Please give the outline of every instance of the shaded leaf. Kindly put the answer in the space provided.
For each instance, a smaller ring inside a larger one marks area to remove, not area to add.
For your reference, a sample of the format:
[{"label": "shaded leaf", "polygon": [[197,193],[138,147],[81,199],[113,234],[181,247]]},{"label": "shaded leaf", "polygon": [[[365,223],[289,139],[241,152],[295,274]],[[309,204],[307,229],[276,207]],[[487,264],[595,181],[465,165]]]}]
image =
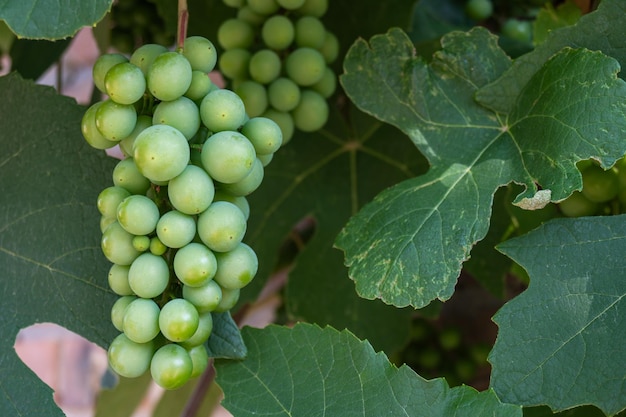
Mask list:
[{"label": "shaded leaf", "polygon": [[604,216],[600,217],[573,219],[555,219],[525,235],[502,243],[497,248],[523,266],[530,274],[530,285],[526,291],[505,305],[493,318],[499,327],[499,334],[489,359],[492,364],[491,384],[503,401],[529,406],[545,404],[558,411],[588,404],[595,405],[609,415],[613,415],[626,408],[626,351],[622,348],[626,336],[626,289],[624,251],[626,247],[626,216]]},{"label": "shaded leaf", "polygon": [[238,327],[228,311],[223,313],[212,313],[213,321],[213,330],[207,344],[207,349],[210,357],[239,359],[245,357],[247,353],[246,348],[241,337]]},{"label": "shaded leaf", "polygon": [[569,0],[555,7],[549,1],[538,13],[533,26],[533,43],[536,45],[543,43],[547,37],[550,31],[575,24],[579,20],[582,15],[581,9],[577,6],[575,2]]},{"label": "shaded leaf", "polygon": [[20,72],[22,77],[36,80],[51,66],[58,61],[71,42],[70,38],[54,42],[41,40],[16,39],[12,44],[10,53],[12,66],[10,70]]}]

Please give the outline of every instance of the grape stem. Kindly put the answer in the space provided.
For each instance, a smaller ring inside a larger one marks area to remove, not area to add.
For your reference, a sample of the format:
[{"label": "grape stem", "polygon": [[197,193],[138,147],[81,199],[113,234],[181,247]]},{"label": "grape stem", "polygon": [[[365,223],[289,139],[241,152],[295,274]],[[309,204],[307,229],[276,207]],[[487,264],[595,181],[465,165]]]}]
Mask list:
[{"label": "grape stem", "polygon": [[189,16],[187,0],[178,0],[178,19],[177,36],[177,40],[176,45],[179,52],[183,50],[185,40],[187,35],[188,19]]}]

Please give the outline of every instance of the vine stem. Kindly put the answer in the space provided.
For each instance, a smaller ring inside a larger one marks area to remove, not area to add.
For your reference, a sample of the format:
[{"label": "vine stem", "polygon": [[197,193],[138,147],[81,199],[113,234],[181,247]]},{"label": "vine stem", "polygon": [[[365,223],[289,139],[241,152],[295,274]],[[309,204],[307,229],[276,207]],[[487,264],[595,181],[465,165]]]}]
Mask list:
[{"label": "vine stem", "polygon": [[188,20],[189,15],[188,8],[187,0],[178,0],[178,17],[177,38],[176,47],[177,45],[177,50],[182,51],[184,46],[184,42],[186,38],[187,34]]}]

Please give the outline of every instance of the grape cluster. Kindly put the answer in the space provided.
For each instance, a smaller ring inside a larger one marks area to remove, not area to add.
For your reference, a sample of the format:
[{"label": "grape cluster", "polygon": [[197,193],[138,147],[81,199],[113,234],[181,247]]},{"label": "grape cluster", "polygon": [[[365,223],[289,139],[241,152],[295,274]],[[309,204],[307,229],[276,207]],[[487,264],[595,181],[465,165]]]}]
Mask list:
[{"label": "grape cluster", "polygon": [[110,33],[111,39],[111,45],[120,52],[125,53],[130,53],[134,50],[136,45],[154,43],[169,46],[174,44],[175,39],[175,35],[168,30],[164,21],[159,14],[156,5],[154,1],[144,0],[119,0],[113,4],[111,11],[111,17],[112,25]]},{"label": "grape cluster", "polygon": [[526,44],[532,42],[533,22],[537,13],[537,7],[542,6],[550,0],[527,0],[519,2],[497,3],[497,10],[492,0],[467,0],[465,4],[465,12],[468,17],[476,22],[480,22],[486,26],[496,30],[504,37],[510,40]]},{"label": "grape cluster", "polygon": [[219,69],[226,78],[231,79],[234,91],[242,98],[251,117],[260,116],[271,118],[281,127],[285,144],[292,136],[295,128],[305,132],[313,132],[324,126],[328,119],[329,109],[326,99],[334,93],[337,83],[336,76],[329,65],[336,60],[339,52],[339,44],[335,35],[327,30],[321,20],[328,7],[328,0],[223,0],[227,5],[237,9],[237,17],[225,20],[219,27],[217,37],[218,43],[224,50],[219,59]]},{"label": "grape cluster", "polygon": [[282,134],[278,125],[268,118],[247,116],[243,102],[234,92],[214,86],[206,74],[215,67],[217,56],[214,45],[206,38],[193,36],[186,39],[180,51],[169,51],[157,44],[147,44],[137,49],[128,59],[118,54],[103,54],[93,66],[94,85],[109,97],[91,106],[85,113],[82,122],[83,137],[95,148],[104,150],[118,144],[126,156],[115,167],[112,174],[113,185],[102,190],[97,199],[97,207],[101,215],[101,250],[112,264],[108,276],[109,287],[120,296],[111,309],[112,324],[121,332],[111,343],[107,354],[111,368],[121,376],[136,377],[150,369],[153,379],[165,389],[177,388],[207,368],[208,355],[204,344],[212,333],[214,312],[225,312],[236,304],[241,289],[251,281],[257,272],[258,262],[255,252],[243,242],[249,210],[246,196],[260,186],[265,167],[282,143]]},{"label": "grape cluster", "polygon": [[576,217],[598,215],[606,215],[626,213],[626,158],[622,158],[609,170],[602,169],[597,162],[590,160],[581,161],[577,165],[582,175],[583,185],[581,191],[576,191],[566,199],[558,204],[561,213],[568,217]]}]

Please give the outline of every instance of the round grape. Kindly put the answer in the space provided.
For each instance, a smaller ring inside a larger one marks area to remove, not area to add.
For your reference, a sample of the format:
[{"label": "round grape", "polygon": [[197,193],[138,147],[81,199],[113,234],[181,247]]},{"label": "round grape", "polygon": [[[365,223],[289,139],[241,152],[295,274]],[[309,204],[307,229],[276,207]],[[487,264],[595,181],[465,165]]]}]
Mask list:
[{"label": "round grape", "polygon": [[134,142],[137,136],[144,130],[152,125],[152,117],[145,115],[139,115],[134,129],[128,136],[121,141],[119,143],[120,148],[126,156],[132,156],[133,152],[133,148]]},{"label": "round grape", "polygon": [[222,288],[222,297],[219,304],[214,310],[216,312],[225,312],[230,310],[236,305],[239,300],[240,296],[240,289],[228,289]]},{"label": "round grape", "polygon": [[209,361],[208,353],[204,345],[198,345],[189,349],[188,352],[192,361],[192,369],[191,378],[194,378],[202,374],[206,369],[208,365]]},{"label": "round grape", "polygon": [[247,5],[255,12],[261,15],[270,15],[276,13],[280,7],[276,0],[247,0]]},{"label": "round grape", "polygon": [[277,123],[270,119],[265,117],[254,117],[247,121],[242,128],[241,133],[247,137],[254,147],[257,154],[262,155],[270,154],[276,152],[282,144],[282,132]]},{"label": "round grape", "polygon": [[211,178],[204,169],[193,165],[188,165],[181,174],[171,180],[168,185],[168,196],[175,209],[186,214],[198,214],[207,209],[213,200],[215,189],[213,182]]},{"label": "round grape", "polygon": [[247,113],[249,117],[255,117],[263,113],[267,109],[268,103],[268,97],[266,87],[256,81],[246,80],[237,85],[237,86],[234,90],[238,96],[242,99]]},{"label": "round grape", "polygon": [[120,225],[127,231],[135,235],[146,235],[153,232],[160,217],[159,210],[155,203],[148,197],[141,195],[133,195],[124,199],[119,205],[117,209],[117,219]]},{"label": "round grape", "polygon": [[110,68],[117,64],[121,63],[128,62],[127,58],[121,54],[117,53],[110,54],[104,54],[98,57],[95,62],[92,71],[93,80],[95,85],[100,92],[106,93],[105,82],[105,77]]},{"label": "round grape", "polygon": [[237,196],[229,193],[223,190],[217,190],[214,197],[214,201],[226,201],[231,203],[237,206],[241,210],[244,215],[244,219],[248,220],[250,212],[250,206],[245,196]]},{"label": "round grape", "polygon": [[193,242],[185,246],[176,252],[173,263],[175,274],[183,284],[192,287],[197,287],[205,285],[208,281],[214,277],[217,270],[217,263],[216,258],[212,251],[202,244]]},{"label": "round grape", "polygon": [[264,23],[261,30],[261,37],[266,46],[275,50],[281,50],[287,48],[293,42],[295,35],[295,29],[291,20],[287,17],[283,15],[276,15],[267,19]]},{"label": "round grape", "polygon": [[336,77],[334,73],[330,67],[326,67],[324,71],[323,77],[315,84],[310,88],[314,91],[318,92],[321,96],[325,98],[329,98],[335,91],[337,83]]},{"label": "round grape", "polygon": [[[269,104],[275,109],[279,111],[286,112],[290,111],[296,107],[300,100],[301,92],[300,87],[295,82],[288,78],[280,77],[275,80],[269,85],[267,94],[268,96]],[[255,117],[251,115],[250,117]]]},{"label": "round grape", "polygon": [[115,328],[121,332],[123,331],[123,321],[126,309],[130,303],[138,298],[134,295],[128,295],[120,297],[116,300],[111,309],[111,321]]},{"label": "round grape", "polygon": [[169,282],[169,268],[167,263],[161,256],[157,256],[151,253],[143,253],[134,260],[131,265],[129,271],[129,284],[134,293],[140,297],[145,298],[153,298],[159,296],[166,289]]},{"label": "round grape", "polygon": [[160,386],[166,389],[175,389],[180,387],[186,383],[190,378],[193,371],[193,364],[189,354],[186,349],[174,343],[164,345],[155,352],[150,365],[150,369],[153,380]]},{"label": "round grape", "polygon": [[319,49],[325,60],[327,64],[333,63],[337,58],[339,54],[339,42],[336,36],[332,33],[327,31],[322,45]]},{"label": "round grape", "polygon": [[616,170],[610,169],[606,171],[596,164],[592,164],[582,171],[582,181],[583,183],[582,194],[589,200],[596,203],[601,203],[609,201],[615,198],[619,191],[619,180]]},{"label": "round grape", "polygon": [[133,147],[133,153],[135,162],[139,170],[144,176],[153,181],[168,181],[181,173],[188,164],[190,156],[189,146],[186,138],[179,130],[167,125],[153,125],[140,133],[135,140]]},{"label": "round grape", "polygon": [[247,49],[252,45],[254,38],[254,31],[251,25],[245,21],[235,18],[231,18],[222,22],[218,29],[217,35],[218,43],[226,50],[237,48]]},{"label": "round grape", "polygon": [[152,120],[153,125],[161,124],[170,126],[175,128],[183,134],[187,140],[191,139],[198,131],[200,127],[200,116],[198,106],[190,99],[184,96],[182,96],[174,100],[161,102],[155,107]]},{"label": "round grape", "polygon": [[138,343],[147,343],[154,339],[159,334],[159,327],[158,323],[160,310],[157,304],[152,299],[138,298],[130,303],[126,308],[123,320],[123,330],[125,335],[132,341]]},{"label": "round grape", "polygon": [[88,108],[82,117],[81,126],[81,131],[84,138],[89,145],[96,149],[108,149],[117,145],[119,141],[110,140],[103,136],[97,128],[96,123],[96,113],[98,109],[102,104],[102,102],[98,102]]},{"label": "round grape", "polygon": [[204,97],[200,106],[200,111],[201,119],[205,126],[212,132],[229,131],[237,130],[243,123],[246,117],[245,107],[243,102],[237,94],[229,90],[220,89],[211,92]]},{"label": "round grape", "polygon": [[252,55],[249,64],[249,73],[252,79],[262,84],[267,84],[276,79],[280,75],[282,62],[277,53],[269,49],[262,49]]},{"label": "round grape", "polygon": [[328,8],[328,0],[305,0],[304,4],[299,8],[297,10],[298,14],[314,16],[319,18],[325,14]]},{"label": "round grape", "polygon": [[225,77],[232,79],[244,79],[248,77],[248,72],[249,62],[251,58],[251,54],[248,50],[240,48],[235,48],[223,52],[219,58],[219,64],[220,70]]},{"label": "round grape", "polygon": [[153,355],[153,351],[154,347],[152,342],[144,343],[136,343],[130,340],[126,335],[122,333],[115,338],[111,343],[108,349],[108,361],[110,366],[118,375],[129,378],[139,377],[149,369]]},{"label": "round grape", "polygon": [[186,245],[192,241],[196,232],[196,224],[192,216],[182,213],[176,210],[172,210],[162,215],[157,224],[156,230],[159,240],[168,247],[173,248],[180,248]]},{"label": "round grape", "polygon": [[228,252],[216,254],[217,264],[217,272],[214,279],[221,287],[231,290],[241,288],[249,284],[256,274],[258,269],[258,260],[255,251],[244,243],[240,243],[237,247]]},{"label": "round grape", "polygon": [[303,16],[296,21],[295,28],[295,42],[300,47],[308,47],[318,49],[323,46],[326,36],[326,30],[322,22],[317,18],[313,16]]},{"label": "round grape", "polygon": [[141,99],[146,89],[145,77],[140,68],[129,62],[125,62],[114,65],[108,72],[105,77],[105,89],[111,100],[120,104],[131,104]]},{"label": "round grape", "polygon": [[194,70],[192,73],[192,80],[189,89],[185,92],[184,96],[194,101],[199,101],[206,95],[211,91],[217,87],[213,83],[208,74],[200,71]]},{"label": "round grape", "polygon": [[491,0],[468,0],[465,6],[465,11],[468,16],[472,19],[477,21],[481,21],[486,19],[490,17],[493,13],[493,5]]},{"label": "round grape", "polygon": [[150,181],[141,174],[133,158],[127,158],[119,161],[115,167],[112,174],[114,185],[125,189],[132,194],[145,194],[150,187]]},{"label": "round grape", "polygon": [[262,162],[256,157],[252,169],[249,174],[238,182],[222,184],[223,190],[231,194],[238,196],[247,196],[257,189],[261,185],[264,175],[264,170]]},{"label": "round grape", "polygon": [[323,76],[326,67],[326,63],[324,58],[319,51],[308,47],[303,47],[295,50],[287,57],[285,64],[286,74],[296,83],[301,86],[308,86],[313,85],[319,81]]},{"label": "round grape", "polygon": [[111,263],[122,265],[131,265],[136,258],[141,254],[133,247],[132,242],[134,236],[123,229],[121,225],[116,221],[108,226],[102,234],[101,243],[101,247],[104,255]]},{"label": "round grape", "polygon": [[183,284],[183,298],[190,302],[195,306],[199,313],[206,313],[215,310],[220,303],[222,296],[222,289],[215,281],[211,280],[204,285],[199,287],[191,287]]},{"label": "round grape", "polygon": [[203,243],[211,250],[219,252],[225,252],[234,249],[241,241],[245,234],[247,225],[245,218],[241,210],[233,204],[225,201],[213,202],[209,208],[198,217],[197,224],[198,234]]},{"label": "round grape", "polygon": [[199,322],[198,327],[195,333],[188,339],[180,343],[180,345],[188,349],[197,346],[201,345],[209,339],[211,333],[213,328],[213,321],[212,316],[210,312],[206,312],[199,315]]},{"label": "round grape", "polygon": [[217,61],[217,53],[215,47],[211,41],[204,37],[200,36],[189,36],[184,41],[183,54],[190,63],[192,70],[196,70],[205,73],[211,72],[214,68]]},{"label": "round grape", "polygon": [[219,182],[226,183],[233,183],[241,180],[250,173],[256,157],[256,153],[253,145],[245,136],[238,132],[234,131],[223,131],[210,136],[205,142],[202,147],[201,160],[204,168],[212,178]]},{"label": "round grape", "polygon": [[318,130],[324,126],[328,119],[329,113],[328,105],[325,99],[317,92],[310,90],[304,90],[299,104],[291,113],[293,117],[295,127],[306,132],[312,132]]},{"label": "round grape", "polygon": [[121,265],[113,264],[109,270],[108,277],[108,282],[109,286],[113,292],[121,296],[133,295],[133,292],[128,281],[128,276],[130,267],[127,265]]},{"label": "round grape", "polygon": [[117,208],[123,200],[131,195],[129,191],[124,188],[117,186],[110,186],[101,191],[97,198],[97,207],[99,211],[103,216],[116,219],[117,214]]},{"label": "round grape", "polygon": [[305,0],[277,0],[277,3],[282,7],[288,10],[294,10],[299,8],[303,6],[305,2]]},{"label": "round grape", "polygon": [[158,325],[162,333],[168,340],[176,342],[182,342],[193,336],[199,325],[199,317],[198,312],[192,303],[182,298],[178,298],[168,301],[162,308],[158,320]]},{"label": "round grape", "polygon": [[261,116],[269,118],[278,124],[282,132],[283,139],[282,144],[285,145],[293,136],[295,128],[293,118],[290,113],[284,112],[273,109],[269,109]]},{"label": "round grape", "polygon": [[175,52],[165,52],[157,57],[149,68],[147,76],[148,81],[147,85],[150,92],[155,98],[164,101],[171,101],[183,95],[188,89],[191,83],[192,75],[192,68],[188,61],[182,54]]},{"label": "round grape", "polygon": [[109,99],[101,103],[96,110],[95,117],[95,123],[98,130],[105,138],[114,141],[120,141],[131,134],[135,127],[137,119],[137,114],[135,108],[131,105],[119,104]]},{"label": "round grape", "polygon": [[130,58],[130,62],[136,66],[141,70],[144,75],[147,75],[148,70],[156,58],[160,55],[168,51],[166,47],[158,44],[144,44],[135,50],[132,54]]}]

